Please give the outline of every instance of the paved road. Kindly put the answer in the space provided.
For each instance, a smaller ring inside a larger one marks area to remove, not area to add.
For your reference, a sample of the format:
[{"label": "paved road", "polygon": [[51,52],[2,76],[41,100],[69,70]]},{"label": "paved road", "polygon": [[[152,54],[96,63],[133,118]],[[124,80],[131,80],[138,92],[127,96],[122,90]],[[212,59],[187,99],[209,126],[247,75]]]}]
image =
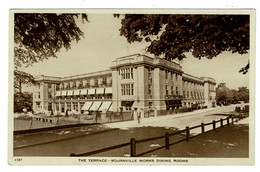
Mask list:
[{"label": "paved road", "polygon": [[[141,124],[139,124],[135,121],[124,122],[109,124],[98,126],[99,131],[103,131],[115,128],[122,128],[119,130],[112,130],[104,132],[100,132],[97,134],[93,134],[94,128],[91,129],[92,133],[90,136],[88,129],[84,128],[62,129],[64,130],[49,132],[45,132],[41,133],[24,135],[14,138],[14,144],[18,145],[22,143],[26,145],[30,143],[37,142],[40,140],[45,142],[52,139],[61,137],[63,140],[51,142],[46,144],[36,144],[38,145],[14,149],[14,156],[69,156],[71,152],[77,154],[86,152],[127,142],[133,137],[139,139],[161,136],[165,134],[165,132],[172,132],[177,130],[175,129],[183,129],[187,126],[193,126],[198,125],[202,122],[213,122],[211,121],[226,117],[227,113],[234,110],[235,106],[220,107],[212,109],[205,109],[182,114],[177,114],[146,119],[142,119]],[[98,154],[101,156],[129,156],[129,146],[127,146],[108,153]],[[149,142],[149,147],[157,146],[154,142]],[[196,133],[200,132],[200,128],[198,131],[195,130],[190,133]],[[140,150],[146,146],[140,146]],[[65,139],[63,138],[71,138],[72,139]]]},{"label": "paved road", "polygon": [[[164,116],[156,118],[155,117],[147,119],[141,119],[141,123],[139,124],[135,121],[131,121],[119,123],[116,123],[106,124],[107,127],[114,128],[129,129],[127,128],[138,127],[150,126],[157,127],[164,127],[168,128],[170,127],[174,127],[181,130],[181,129],[185,129],[186,126],[195,126],[204,123],[212,122],[214,120],[218,120],[221,118],[226,118],[230,113],[234,112],[235,106],[237,105],[232,105],[228,106],[220,107],[209,109],[197,110],[197,111],[179,114]],[[207,130],[212,128],[212,126],[209,126],[205,128],[207,132]],[[197,130],[193,130],[194,134],[201,130],[199,129]],[[220,124],[219,123],[215,126],[219,126]],[[226,121],[224,121],[224,124],[226,124]]]}]

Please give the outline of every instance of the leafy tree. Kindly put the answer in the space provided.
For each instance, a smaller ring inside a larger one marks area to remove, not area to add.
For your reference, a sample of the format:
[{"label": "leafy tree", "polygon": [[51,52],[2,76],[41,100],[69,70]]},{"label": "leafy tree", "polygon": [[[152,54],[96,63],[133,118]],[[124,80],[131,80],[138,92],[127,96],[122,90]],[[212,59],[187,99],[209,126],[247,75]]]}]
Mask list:
[{"label": "leafy tree", "polygon": [[217,104],[221,103],[222,104],[227,104],[230,102],[230,98],[229,89],[227,87],[219,88],[219,86],[216,90],[216,100]]},{"label": "leafy tree", "polygon": [[239,87],[238,90],[234,89],[230,89],[226,87],[217,87],[216,92],[216,100],[219,105],[219,103],[226,104],[235,103],[239,101],[243,101],[248,102],[249,100],[249,89],[246,88],[248,87]]},{"label": "leafy tree", "polygon": [[236,102],[240,100],[239,98],[238,91],[236,89],[232,89],[227,93],[231,96],[229,96],[230,98],[229,102],[232,103]]},{"label": "leafy tree", "polygon": [[248,87],[239,87],[238,90],[238,95],[240,100],[243,101],[248,102],[249,100],[249,89],[246,88]]},{"label": "leafy tree", "polygon": [[25,92],[23,93],[18,92],[14,94],[14,112],[22,112],[25,107],[28,111],[30,111],[32,110],[32,93]]},{"label": "leafy tree", "polygon": [[[63,47],[67,50],[70,49],[71,42],[75,40],[78,42],[83,35],[83,33],[77,25],[75,19],[79,17],[80,14],[61,14],[39,13],[15,13],[14,18],[14,40],[15,44],[14,51],[14,59],[15,67],[21,67],[22,65],[29,66],[36,62],[41,61],[50,57],[56,57],[56,53]],[[87,15],[82,13],[82,23],[84,20],[88,21]]]},{"label": "leafy tree", "polygon": [[[131,14],[124,14],[121,21],[120,35],[126,37],[129,43],[136,42],[136,41],[140,42],[144,40],[151,43],[150,44],[147,49],[148,52],[153,54],[158,57],[162,55],[167,60],[177,59],[181,60],[186,57],[185,53],[191,52],[193,56],[200,59],[205,57],[210,59],[220,54],[224,51],[230,51],[234,53],[244,54],[248,53],[249,47],[249,15],[183,15],[145,14],[141,15]],[[249,70],[249,65],[240,71],[245,73]],[[115,13],[114,17],[119,17],[121,16]]]},{"label": "leafy tree", "polygon": [[70,49],[71,44],[72,40],[78,42],[84,35],[76,23],[76,19],[81,15],[82,22],[87,21],[88,23],[88,18],[86,14],[61,14],[39,13],[15,13],[14,16],[14,64],[15,68],[14,73],[14,86],[15,90],[14,99],[14,112],[21,112],[24,107],[28,108],[32,108],[32,95],[28,93],[22,93],[22,84],[31,85],[36,83],[33,76],[25,72],[17,70],[18,68],[23,66],[27,67],[37,62],[42,61],[51,57],[56,57],[56,54],[61,48]]},{"label": "leafy tree", "polygon": [[23,93],[22,92],[22,84],[31,85],[32,85],[36,83],[36,81],[35,81],[33,76],[25,72],[19,71],[20,70],[15,70],[14,73],[14,84],[15,92]]}]

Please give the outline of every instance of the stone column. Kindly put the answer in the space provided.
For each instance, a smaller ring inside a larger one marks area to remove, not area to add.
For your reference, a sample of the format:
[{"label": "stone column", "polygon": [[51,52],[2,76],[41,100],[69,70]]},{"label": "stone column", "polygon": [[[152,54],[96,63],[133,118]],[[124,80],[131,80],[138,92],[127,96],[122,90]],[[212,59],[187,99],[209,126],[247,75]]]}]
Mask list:
[{"label": "stone column", "polygon": [[64,102],[64,112],[66,116],[67,107],[67,104],[68,103]]},{"label": "stone column", "polygon": [[83,107],[80,107],[80,102],[78,102],[78,112],[81,113],[81,108]]},{"label": "stone column", "polygon": [[157,116],[162,112],[160,111],[166,110],[166,105],[164,100],[165,90],[165,79],[162,79],[166,77],[165,76],[164,71],[160,70],[159,68],[155,68],[154,71],[153,85],[154,85],[153,89],[154,96],[153,94],[154,99],[155,115],[156,116]]},{"label": "stone column", "polygon": [[113,103],[111,108],[113,112],[117,112],[119,111],[118,106],[119,108],[120,104],[119,100],[121,96],[121,88],[120,81],[121,75],[118,74],[120,73],[118,73],[120,69],[116,70],[118,69],[113,69],[112,72],[112,101]]}]

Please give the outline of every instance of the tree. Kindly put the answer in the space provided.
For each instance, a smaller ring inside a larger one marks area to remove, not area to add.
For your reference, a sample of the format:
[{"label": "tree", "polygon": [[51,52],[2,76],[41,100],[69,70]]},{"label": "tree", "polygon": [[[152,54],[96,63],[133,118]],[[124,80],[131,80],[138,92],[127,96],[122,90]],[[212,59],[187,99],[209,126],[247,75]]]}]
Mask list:
[{"label": "tree", "polygon": [[15,13],[14,16],[14,64],[15,68],[14,73],[14,86],[15,90],[14,99],[14,111],[20,112],[24,108],[32,108],[32,95],[27,93],[22,93],[22,84],[31,85],[36,83],[33,76],[25,72],[17,70],[18,68],[23,66],[27,67],[37,62],[42,61],[51,57],[56,57],[56,54],[61,48],[70,49],[71,43],[75,39],[77,43],[84,35],[76,23],[76,19],[81,15],[82,22],[87,21],[88,23],[88,18],[86,14],[61,14],[39,13]]},{"label": "tree", "polygon": [[14,73],[14,84],[15,92],[23,93],[22,92],[22,84],[31,85],[32,85],[36,83],[36,81],[35,81],[33,76],[25,72],[19,71],[20,70],[15,70]]},{"label": "tree", "polygon": [[238,90],[238,95],[240,100],[243,101],[248,102],[249,100],[249,89],[246,88],[248,87],[239,87]]},{"label": "tree", "polygon": [[229,89],[226,87],[221,88],[217,87],[216,92],[216,100],[217,104],[221,104],[220,103],[225,105],[226,104],[230,103],[230,98]]},{"label": "tree", "polygon": [[[71,42],[75,40],[78,42],[83,35],[83,33],[77,25],[75,19],[79,17],[80,14],[61,14],[39,13],[15,13],[14,18],[14,41],[15,45],[14,50],[14,59],[15,67],[21,67],[23,64],[27,67],[35,63],[51,57],[56,57],[56,53],[63,47],[67,50],[70,49]],[[88,21],[87,14],[81,14],[83,24],[84,20]]]},{"label": "tree", "polygon": [[235,103],[239,101],[243,101],[248,102],[249,100],[249,89],[246,88],[248,87],[239,87],[238,90],[234,89],[230,89],[225,86],[224,87],[219,85],[216,89],[216,100],[218,104],[226,104]]},{"label": "tree", "polygon": [[18,92],[14,94],[14,112],[22,112],[25,107],[28,111],[30,111],[32,110],[32,93],[25,92],[23,93]]},{"label": "tree", "polygon": [[[181,60],[186,57],[185,53],[191,52],[193,56],[200,59],[205,57],[210,59],[220,54],[224,51],[230,51],[234,53],[244,54],[248,53],[249,47],[249,15],[175,15],[153,14],[135,15],[137,14],[125,14],[121,21],[120,35],[126,37],[129,43],[136,42],[136,41],[140,42],[144,40],[151,43],[147,48],[147,51],[157,56],[162,56],[167,60],[177,59]],[[248,72],[249,65],[240,71],[244,73]],[[115,13],[114,17],[119,17],[119,15]]]}]

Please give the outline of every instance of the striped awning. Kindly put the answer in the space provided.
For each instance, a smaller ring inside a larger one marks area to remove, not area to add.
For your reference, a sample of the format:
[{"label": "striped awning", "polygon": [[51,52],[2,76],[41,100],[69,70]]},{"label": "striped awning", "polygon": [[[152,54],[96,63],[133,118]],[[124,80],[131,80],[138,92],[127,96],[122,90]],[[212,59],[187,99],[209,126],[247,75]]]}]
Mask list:
[{"label": "striped awning", "polygon": [[89,110],[95,111],[100,109],[99,108],[102,102],[101,101],[97,101],[93,103]]},{"label": "striped awning", "polygon": [[69,90],[67,93],[67,96],[73,96],[73,90]]},{"label": "striped awning", "polygon": [[62,91],[61,96],[66,96],[67,95],[67,91]]},{"label": "striped awning", "polygon": [[110,101],[104,101],[99,109],[99,110],[104,111],[102,110],[108,111],[111,106],[112,102]]},{"label": "striped awning", "polygon": [[85,89],[81,90],[80,91],[80,95],[87,95],[87,90]]},{"label": "striped awning", "polygon": [[104,94],[104,88],[97,88],[96,90],[96,94]]},{"label": "striped awning", "polygon": [[107,87],[109,88],[105,88],[105,94],[112,94],[112,87]]},{"label": "striped awning", "polygon": [[77,96],[75,95],[80,95],[80,90],[74,90],[74,95]]},{"label": "striped awning", "polygon": [[92,89],[88,89],[88,95],[94,95],[95,93],[95,89],[93,87]]},{"label": "striped awning", "polygon": [[55,96],[57,96],[55,97],[61,96],[62,91],[61,93],[61,91],[57,91]]},{"label": "striped awning", "polygon": [[89,110],[89,109],[93,102],[91,101],[92,102],[89,101],[87,102],[85,102],[85,103],[81,110]]}]

